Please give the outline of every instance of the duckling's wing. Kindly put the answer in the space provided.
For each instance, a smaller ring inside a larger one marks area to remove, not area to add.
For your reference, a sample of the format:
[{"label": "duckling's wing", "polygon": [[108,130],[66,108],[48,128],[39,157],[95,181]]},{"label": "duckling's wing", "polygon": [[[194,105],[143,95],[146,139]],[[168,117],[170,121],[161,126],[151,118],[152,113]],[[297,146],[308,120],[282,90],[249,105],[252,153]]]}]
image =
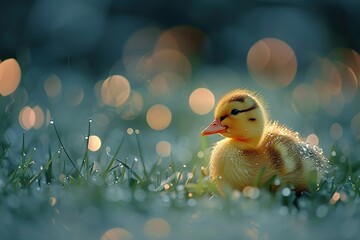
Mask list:
[{"label": "duckling's wing", "polygon": [[323,178],[328,168],[328,160],[323,156],[322,151],[319,147],[310,145],[302,141],[297,134],[283,127],[283,126],[268,134],[267,144],[268,144],[267,150],[272,164],[277,170],[281,178],[286,182],[295,185],[295,187],[303,188],[308,185],[310,178],[311,172],[316,171],[318,176],[318,181]]}]

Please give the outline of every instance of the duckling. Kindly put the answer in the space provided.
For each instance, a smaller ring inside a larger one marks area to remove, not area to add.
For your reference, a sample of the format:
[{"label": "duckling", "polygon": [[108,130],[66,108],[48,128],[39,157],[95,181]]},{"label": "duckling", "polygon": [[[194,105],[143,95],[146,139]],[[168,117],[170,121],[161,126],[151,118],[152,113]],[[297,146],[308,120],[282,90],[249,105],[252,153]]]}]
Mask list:
[{"label": "duckling", "polygon": [[277,122],[270,121],[267,108],[259,94],[246,89],[237,89],[226,94],[221,98],[215,110],[214,115],[215,119],[207,128],[202,131],[202,135],[219,134],[226,138],[216,143],[211,152],[208,170],[211,180],[215,182],[220,193],[223,194],[226,186],[242,191],[247,186],[253,186],[257,183],[264,184],[267,180],[276,175],[282,182],[291,186],[298,193],[308,190],[312,172],[317,172],[317,183],[319,183],[324,177],[328,167],[328,160],[324,157],[320,148],[316,146],[311,146],[299,137],[298,133],[294,132]]}]

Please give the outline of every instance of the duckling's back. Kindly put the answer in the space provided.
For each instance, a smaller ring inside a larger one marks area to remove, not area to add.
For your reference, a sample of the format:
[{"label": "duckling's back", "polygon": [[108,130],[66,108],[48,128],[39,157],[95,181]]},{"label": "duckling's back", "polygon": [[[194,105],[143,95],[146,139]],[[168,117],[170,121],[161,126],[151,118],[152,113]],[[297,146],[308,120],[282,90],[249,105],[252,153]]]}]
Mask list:
[{"label": "duckling's back", "polygon": [[263,143],[266,151],[273,167],[277,170],[279,177],[286,183],[293,185],[298,190],[304,190],[308,189],[309,182],[312,180],[313,173],[316,173],[316,180],[318,184],[325,176],[328,170],[329,161],[327,159],[323,154],[322,149],[317,146],[310,145],[301,139],[298,134],[275,122],[270,124]]}]

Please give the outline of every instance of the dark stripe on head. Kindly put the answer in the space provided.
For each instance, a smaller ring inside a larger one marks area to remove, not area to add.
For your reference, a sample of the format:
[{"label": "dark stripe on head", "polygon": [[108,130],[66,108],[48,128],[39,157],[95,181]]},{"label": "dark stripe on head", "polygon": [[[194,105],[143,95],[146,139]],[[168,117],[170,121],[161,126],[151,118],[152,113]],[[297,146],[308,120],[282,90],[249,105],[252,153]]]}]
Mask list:
[{"label": "dark stripe on head", "polygon": [[256,102],[255,102],[253,106],[247,109],[241,110],[240,109],[240,113],[245,112],[246,112],[256,109],[258,106]]},{"label": "dark stripe on head", "polygon": [[240,102],[244,102],[245,100],[248,96],[246,95],[236,95],[238,96],[234,96],[230,98],[229,102],[233,102],[237,101]]}]

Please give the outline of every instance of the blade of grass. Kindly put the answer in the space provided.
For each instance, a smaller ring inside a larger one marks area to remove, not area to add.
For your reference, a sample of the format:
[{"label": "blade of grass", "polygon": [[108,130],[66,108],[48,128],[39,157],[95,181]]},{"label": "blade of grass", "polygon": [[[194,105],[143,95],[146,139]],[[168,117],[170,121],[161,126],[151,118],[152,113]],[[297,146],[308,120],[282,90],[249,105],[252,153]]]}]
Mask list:
[{"label": "blade of grass", "polygon": [[[122,145],[125,137],[125,133],[124,133],[121,140],[119,145],[115,152],[114,157],[113,155],[103,174],[104,179],[105,178],[109,172],[110,172],[115,161],[117,156],[120,151]],[[110,154],[108,151],[106,152],[109,157],[110,155]]]},{"label": "blade of grass", "polygon": [[150,171],[149,176],[151,176],[155,173],[156,167],[160,164],[161,160],[161,156],[159,154],[156,161],[157,162],[155,162]]},{"label": "blade of grass", "polygon": [[81,173],[72,160],[66,150],[66,149],[63,144],[60,137],[54,121],[52,120],[51,119],[50,124],[52,124],[55,130],[56,135],[58,139],[62,149],[63,149],[67,157],[75,169],[83,180],[85,180]]},{"label": "blade of grass", "polygon": [[335,192],[335,186],[336,174],[336,170],[334,170],[333,177],[330,190],[332,194]]},{"label": "blade of grass", "polygon": [[140,160],[142,164],[144,175],[147,180],[149,178],[146,168],[144,158],[141,142],[140,138],[139,133],[135,133],[136,138],[139,152],[140,158]]},{"label": "blade of grass", "polygon": [[255,185],[256,187],[260,187],[261,181],[264,175],[266,168],[266,166],[263,166],[260,170],[260,171],[255,181]]},{"label": "blade of grass", "polygon": [[27,188],[35,181],[45,172],[46,174],[46,170],[50,168],[51,168],[52,162],[55,157],[56,154],[54,154],[48,161],[41,171],[36,174],[32,177],[24,188]]},{"label": "blade of grass", "polygon": [[25,132],[24,130],[22,137],[22,143],[21,158],[21,165],[22,167],[25,163]]},{"label": "blade of grass", "polygon": [[32,150],[28,159],[23,167],[21,174],[21,178],[23,178],[24,177],[27,170],[29,169],[30,165],[34,163],[32,156],[33,156],[34,150]]},{"label": "blade of grass", "polygon": [[135,176],[137,179],[138,180],[141,182],[143,182],[143,181],[139,175],[135,172],[133,171],[131,167],[130,167],[124,162],[115,157],[116,162],[117,161],[122,165],[130,172],[131,172],[131,174]]},{"label": "blade of grass", "polygon": [[88,179],[89,173],[89,159],[88,155],[89,151],[88,145],[89,147],[89,142],[91,130],[91,127],[92,119],[89,119],[88,124],[88,129],[86,139],[86,143],[84,155],[82,163],[80,169],[80,173],[85,164],[85,168],[86,176]]},{"label": "blade of grass", "polygon": [[275,180],[277,176],[275,173],[274,175],[273,175],[265,181],[265,183],[260,187],[264,188],[267,188],[272,185],[272,184]]},{"label": "blade of grass", "polygon": [[[46,168],[45,173],[45,177],[46,183],[51,183],[52,179],[52,174],[53,176],[52,169],[52,162],[51,157],[49,160],[51,160],[49,167]],[[51,151],[49,146],[49,156],[51,156]],[[57,155],[57,153],[54,153],[54,156],[52,158],[55,158],[55,155]]]},{"label": "blade of grass", "polygon": [[187,179],[184,185],[186,187],[190,182],[191,184],[191,182],[193,179],[195,175],[196,171],[196,167],[195,165],[192,169],[191,173],[190,171],[191,175],[190,176],[188,175]]}]

